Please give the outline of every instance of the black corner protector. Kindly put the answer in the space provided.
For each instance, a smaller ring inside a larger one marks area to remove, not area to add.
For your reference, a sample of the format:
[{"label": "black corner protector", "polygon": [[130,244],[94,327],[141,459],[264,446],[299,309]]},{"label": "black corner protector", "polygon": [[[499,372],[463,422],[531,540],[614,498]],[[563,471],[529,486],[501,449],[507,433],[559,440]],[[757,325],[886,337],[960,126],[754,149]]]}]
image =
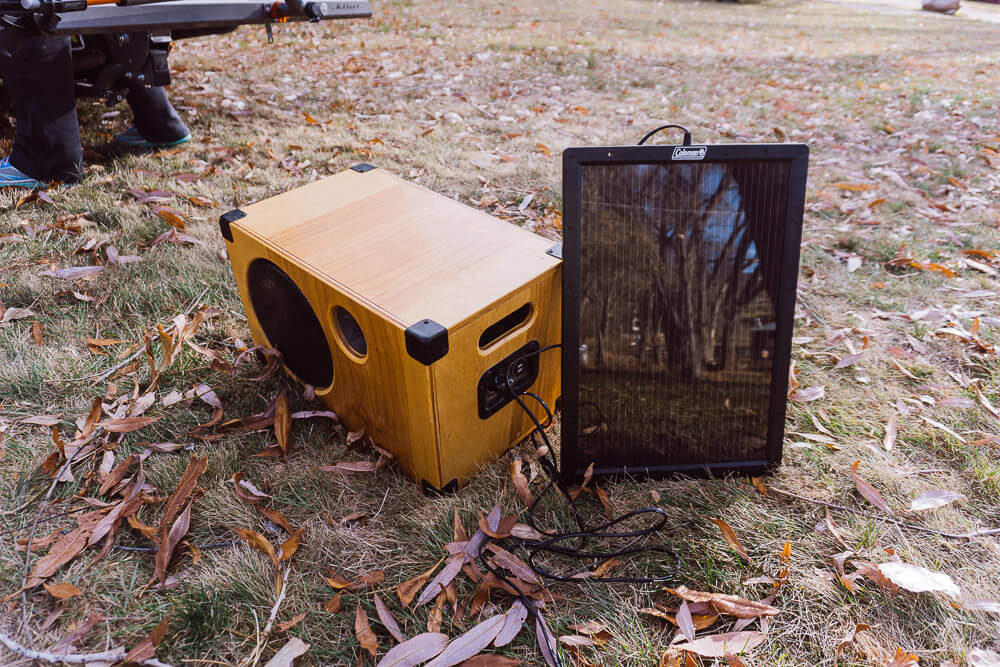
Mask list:
[{"label": "black corner protector", "polygon": [[562,247],[561,243],[554,245],[547,250],[546,254],[561,260],[563,259]]},{"label": "black corner protector", "polygon": [[453,479],[449,482],[439,489],[430,484],[427,480],[421,479],[421,488],[425,496],[439,497],[447,495],[452,495],[458,491],[458,479]]},{"label": "black corner protector", "polygon": [[424,365],[430,365],[445,356],[448,352],[448,334],[447,329],[429,318],[417,322],[405,330],[405,341],[406,349],[409,355]]},{"label": "black corner protector", "polygon": [[241,209],[233,209],[221,215],[219,219],[220,230],[222,235],[226,241],[231,242],[234,240],[231,229],[231,223],[232,223],[247,216]]},{"label": "black corner protector", "polygon": [[364,173],[375,169],[376,167],[372,165],[365,163],[361,163],[350,167],[350,169],[359,173]]}]

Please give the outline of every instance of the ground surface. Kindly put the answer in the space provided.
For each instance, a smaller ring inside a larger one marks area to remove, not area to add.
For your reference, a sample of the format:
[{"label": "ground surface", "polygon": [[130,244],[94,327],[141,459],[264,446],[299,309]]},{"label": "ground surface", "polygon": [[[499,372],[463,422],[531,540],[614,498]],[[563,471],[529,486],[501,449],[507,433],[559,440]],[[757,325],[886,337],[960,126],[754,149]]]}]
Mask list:
[{"label": "ground surface", "polygon": [[[379,2],[372,21],[279,27],[271,46],[260,29],[178,44],[172,97],[190,123],[195,140],[183,149],[141,156],[113,155],[106,142],[127,125],[127,114],[81,103],[88,162],[87,180],[16,208],[21,192],[0,192],[0,282],[3,306],[33,311],[0,325],[0,579],[5,596],[21,587],[24,556],[14,541],[28,537],[50,478],[42,465],[54,450],[49,428],[21,420],[51,414],[66,443],[96,395],[119,396],[150,385],[146,362],[109,383],[75,379],[112,368],[145,333],[199,303],[220,309],[192,338],[230,362],[249,334],[215,222],[219,213],[365,160],[551,237],[559,235],[560,150],[571,145],[629,143],[660,121],[683,123],[702,141],[807,141],[812,148],[794,357],[801,397],[824,396],[790,403],[784,463],[766,485],[861,510],[864,516],[832,510],[840,540],[824,524],[823,507],[759,491],[745,481],[622,483],[606,486],[615,511],[656,503],[671,517],[663,540],[684,556],[679,582],[693,589],[764,598],[773,587],[749,581],[779,572],[778,553],[790,542],[790,574],[772,604],[783,610],[769,622],[765,643],[742,657],[747,665],[832,665],[838,643],[857,622],[870,625],[843,651],[839,665],[885,665],[900,646],[925,664],[962,663],[973,649],[1000,650],[1000,616],[957,607],[937,593],[888,593],[865,577],[844,588],[831,557],[848,549],[858,561],[882,563],[895,558],[952,576],[964,600],[1000,597],[1000,542],[996,536],[957,541],[898,527],[857,493],[851,463],[905,521],[954,533],[1000,525],[1000,423],[978,398],[1000,405],[996,258],[1000,203],[1000,35],[992,24],[915,13],[885,14],[812,2],[751,5],[673,2]],[[505,458],[454,497],[430,500],[394,469],[338,476],[317,469],[340,460],[375,459],[368,447],[349,449],[327,419],[295,420],[287,460],[251,456],[275,442],[270,430],[200,442],[191,432],[213,412],[203,401],[164,405],[163,398],[203,382],[215,390],[228,420],[262,411],[287,383],[278,376],[254,383],[255,365],[241,364],[235,381],[189,347],[163,375],[146,415],[161,419],[120,437],[115,462],[153,442],[189,443],[208,461],[190,517],[189,541],[202,546],[234,539],[237,528],[252,528],[278,543],[281,531],[233,494],[232,474],[242,471],[302,533],[277,621],[303,620],[271,635],[264,661],[293,635],[312,644],[300,664],[356,664],[362,658],[353,627],[358,600],[374,620],[371,591],[343,594],[339,613],[321,609],[334,592],[322,577],[332,568],[349,580],[384,569],[380,596],[395,603],[393,588],[439,560],[457,508],[467,528],[501,496],[515,510]],[[240,543],[194,553],[181,548],[168,571],[180,580],[169,591],[152,590],[153,553],[88,549],[49,580],[78,586],[82,594],[60,603],[39,587],[6,603],[0,630],[35,648],[49,647],[98,611],[105,619],[75,643],[79,651],[134,645],[165,617],[171,620],[157,656],[173,664],[231,664],[249,656],[274,602],[274,569],[266,557]],[[585,585],[554,587],[547,614],[557,636],[586,619],[606,622],[612,640],[580,654],[602,664],[655,664],[674,636],[674,627],[636,610],[670,598],[655,587]],[[95,499],[99,458],[82,457],[44,515],[81,506],[74,493]],[[151,454],[142,465],[153,496],[172,494],[189,458],[182,452]],[[911,498],[931,488],[958,491],[966,498],[937,510],[910,512]],[[408,636],[425,629],[429,606],[402,611],[392,608]],[[526,629],[504,653],[539,664],[533,634]],[[95,264],[106,268],[88,279],[58,279],[43,271]],[[73,254],[92,239],[108,242],[138,262],[110,264],[106,248]],[[167,191],[163,216],[128,192],[136,187]],[[182,220],[195,243],[150,243],[169,226]],[[724,519],[744,544],[750,561],[736,554],[708,517]],[[35,540],[75,527],[69,517],[38,524]],[[115,543],[148,547],[151,542],[123,523]],[[444,631],[454,637],[475,623],[444,612]],[[163,512],[155,501],[137,515],[154,524]],[[899,434],[886,452],[885,427],[894,414]],[[298,388],[292,388],[292,409],[309,407]],[[383,654],[392,641],[373,620]],[[88,349],[87,338],[125,341]],[[463,574],[459,596],[473,591]]]}]

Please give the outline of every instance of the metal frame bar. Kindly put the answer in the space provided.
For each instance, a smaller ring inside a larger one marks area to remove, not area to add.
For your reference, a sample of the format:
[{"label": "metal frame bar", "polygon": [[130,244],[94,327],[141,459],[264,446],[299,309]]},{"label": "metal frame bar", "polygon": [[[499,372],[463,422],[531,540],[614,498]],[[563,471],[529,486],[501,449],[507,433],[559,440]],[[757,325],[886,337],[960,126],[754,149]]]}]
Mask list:
[{"label": "metal frame bar", "polygon": [[[245,24],[263,24],[275,22],[268,10],[269,4],[261,0],[176,0],[171,2],[131,6],[102,5],[90,7],[84,11],[59,13],[60,21],[49,31],[56,35],[71,35],[116,32],[142,32],[161,33],[170,31],[228,29]],[[370,18],[372,11],[371,4],[366,0],[325,0],[324,19]],[[286,20],[310,20],[309,16],[292,14]]]}]

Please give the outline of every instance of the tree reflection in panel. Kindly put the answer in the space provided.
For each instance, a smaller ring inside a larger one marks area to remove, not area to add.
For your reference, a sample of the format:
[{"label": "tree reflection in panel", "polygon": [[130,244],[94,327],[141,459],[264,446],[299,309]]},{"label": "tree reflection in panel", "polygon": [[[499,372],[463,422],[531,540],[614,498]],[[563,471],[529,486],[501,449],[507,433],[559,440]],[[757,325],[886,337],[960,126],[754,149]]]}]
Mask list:
[{"label": "tree reflection in panel", "polygon": [[579,439],[589,459],[622,467],[698,462],[705,463],[765,459],[776,325],[776,314],[789,189],[788,162],[617,164],[582,166]]}]

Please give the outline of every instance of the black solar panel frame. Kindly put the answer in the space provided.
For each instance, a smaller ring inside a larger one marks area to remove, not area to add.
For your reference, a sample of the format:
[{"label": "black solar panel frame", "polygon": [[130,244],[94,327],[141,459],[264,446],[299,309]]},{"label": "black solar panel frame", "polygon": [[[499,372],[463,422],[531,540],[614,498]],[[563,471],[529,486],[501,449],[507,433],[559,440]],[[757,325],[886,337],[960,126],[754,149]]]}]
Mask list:
[{"label": "black solar panel frame", "polygon": [[[661,477],[674,475],[696,477],[718,477],[732,474],[759,475],[773,470],[781,461],[787,401],[788,378],[805,198],[809,149],[805,144],[724,144],[700,146],[657,145],[588,147],[567,148],[563,153],[563,259],[561,382],[562,382],[560,448],[562,475],[569,480],[579,480],[593,461],[595,476],[614,476]],[[776,316],[775,349],[772,371],[765,459],[716,462],[692,461],[679,464],[664,464],[653,461],[641,466],[623,466],[604,461],[594,461],[582,445],[579,432],[579,400],[580,364],[582,176],[584,167],[592,165],[664,164],[689,161],[704,147],[703,163],[789,162],[789,187]]]}]

